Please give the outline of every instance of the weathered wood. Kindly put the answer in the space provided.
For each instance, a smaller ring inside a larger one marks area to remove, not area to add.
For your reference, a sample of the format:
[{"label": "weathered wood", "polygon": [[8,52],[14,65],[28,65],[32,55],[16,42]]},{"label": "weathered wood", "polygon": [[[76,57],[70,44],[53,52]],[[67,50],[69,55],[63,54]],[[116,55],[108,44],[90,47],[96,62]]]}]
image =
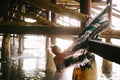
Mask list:
[{"label": "weathered wood", "polygon": [[57,2],[58,6],[59,4],[64,5],[68,6],[67,5],[75,6],[79,6],[79,3],[75,1],[71,0],[66,1],[64,0],[59,0],[61,1],[58,0]]},{"label": "weathered wood", "polygon": [[[4,33],[19,34],[36,34],[51,35],[75,35],[75,36],[79,34],[83,29],[84,28],[69,27],[56,27],[48,26],[42,25],[44,26],[41,25],[37,26],[33,25],[35,26],[32,25],[32,26],[27,25],[29,26],[25,25],[27,26],[22,25],[20,26],[13,24],[15,25],[10,24],[12,25],[0,25],[0,33]],[[116,30],[108,29],[104,31],[98,36],[105,38],[115,38],[120,39],[120,30]],[[19,22],[18,24],[20,24]]]},{"label": "weathered wood", "polygon": [[37,20],[38,23],[40,23],[48,25],[55,26],[55,27],[58,26],[59,26],[59,25],[53,22],[48,21],[47,19],[41,16],[36,17],[36,16],[26,13],[20,12],[14,10],[14,12],[12,9],[11,13],[12,12],[16,13],[18,15],[30,18]]},{"label": "weathered wood", "polygon": [[107,38],[115,38],[120,39],[120,30],[116,30],[108,29],[109,30],[105,30],[105,31],[101,33],[100,37]]},{"label": "weathered wood", "polygon": [[110,76],[108,75],[111,74],[112,68],[112,62],[108,60],[104,59],[103,58],[102,67],[102,74],[103,72],[106,76],[106,77]]},{"label": "weathered wood", "polygon": [[[100,6],[104,6],[108,5],[104,2],[91,2],[91,7],[96,8],[94,7]],[[116,4],[112,4],[113,7],[118,6]]]},{"label": "weathered wood", "polygon": [[[97,2],[92,2],[91,0],[91,5],[96,5],[105,6],[106,4],[106,2],[105,1]],[[79,2],[79,0],[74,0],[77,2]],[[115,5],[114,3],[113,5]]]},{"label": "weathered wood", "polygon": [[[72,1],[68,1],[62,0],[64,1],[58,1],[57,4],[60,5],[66,5],[66,6],[79,8],[79,4],[80,6],[79,1],[79,0]],[[100,10],[102,9],[97,6],[106,6],[106,3],[104,2],[91,2],[91,7],[96,9],[100,9]],[[112,6],[116,6],[116,4],[112,4]]]},{"label": "weathered wood", "polygon": [[[56,21],[56,14],[52,12],[51,15],[51,21],[55,23]],[[57,1],[55,0],[51,0],[51,3],[56,4]]]},{"label": "weathered wood", "polygon": [[17,34],[36,34],[51,35],[78,35],[78,32],[79,34],[82,30],[82,28],[68,27],[56,27],[48,26],[42,25],[44,26],[40,25],[42,26],[26,26],[12,25],[0,25],[0,33],[4,33]]},{"label": "weathered wood", "polygon": [[50,38],[47,37],[46,40],[46,79],[44,80],[54,80],[54,74],[56,73],[54,73],[56,70],[55,65],[53,59],[53,55],[49,53],[48,49],[51,44]]},{"label": "weathered wood", "polygon": [[[81,20],[83,22],[87,21],[88,20],[88,16],[84,14],[76,12],[77,11],[67,9],[67,8],[56,5],[46,1],[47,0],[33,0],[35,1],[31,0],[26,0],[28,1],[24,1],[36,7],[41,9],[41,8],[45,9],[49,11],[51,11],[55,13],[61,14],[62,15],[69,16],[76,19]],[[45,4],[46,3],[48,4]]]},{"label": "weathered wood", "polygon": [[120,10],[119,10],[115,8],[111,8],[114,10],[120,13]]},{"label": "weathered wood", "polygon": [[[120,18],[120,15],[114,12],[113,11],[111,15],[115,17]],[[92,6],[92,8],[94,8],[98,10],[102,10],[102,8],[98,6]],[[114,8],[112,9],[118,12],[120,11],[118,10],[117,10]]]},{"label": "weathered wood", "polygon": [[19,26],[17,25],[24,26],[30,26],[28,25],[33,26],[39,26],[43,24],[41,23],[35,22],[35,23],[23,22],[19,22],[13,21],[15,22],[4,22],[0,23],[0,25],[3,24],[9,25],[12,26]]},{"label": "weathered wood", "polygon": [[90,0],[93,2],[102,2],[102,0]]},{"label": "weathered wood", "polygon": [[[10,54],[10,34],[5,34],[7,33],[3,34],[2,43],[1,57],[2,60],[7,61],[9,60]],[[9,12],[5,10],[2,11],[3,15],[3,21],[7,22],[8,20],[9,22],[8,18]],[[9,2],[10,4],[9,0],[5,0],[4,2],[3,0],[3,6],[1,7],[8,9],[9,7]]]},{"label": "weathered wood", "polygon": [[10,55],[10,34],[4,34],[2,42],[2,48],[1,55],[1,59],[4,61],[8,61],[10,57],[9,53]]},{"label": "weathered wood", "polygon": [[[47,59],[46,60],[48,61],[46,62],[46,80],[54,80],[54,77],[56,72],[56,67],[55,67],[54,60],[53,60],[53,55],[48,52],[48,48],[50,47],[50,43],[51,45],[56,44],[56,37],[54,37],[52,36],[51,38],[48,38],[48,37],[46,38],[46,52],[47,52]],[[47,18],[49,21],[51,21],[51,22],[56,22],[56,14],[52,12],[51,12],[51,14],[49,14],[50,11],[48,11],[48,16],[47,16],[48,18]],[[56,4],[56,0],[50,0],[51,1],[51,3]],[[48,42],[47,41],[48,41]],[[48,44],[47,44],[48,43]]]},{"label": "weathered wood", "polygon": [[120,52],[119,54],[120,50],[120,47],[118,46],[107,43],[104,43],[99,41],[93,40],[89,40],[89,51],[92,52],[93,52],[98,55],[110,61],[115,62],[119,64],[120,64]]},{"label": "weathered wood", "polygon": [[[118,18],[120,18],[120,15],[113,12],[112,11],[112,15]],[[119,14],[120,12],[120,10],[116,9],[117,8],[112,8],[113,10],[118,12]]]},{"label": "weathered wood", "polygon": [[23,51],[23,38],[21,38],[25,35],[19,34],[21,35],[17,35],[19,36],[18,41],[19,45],[18,43],[18,55],[21,55]]},{"label": "weathered wood", "polygon": [[11,65],[10,62],[1,62],[1,71],[2,75],[1,76],[1,80],[3,79],[4,80],[9,80],[10,78],[11,67],[9,66]]},{"label": "weathered wood", "polygon": [[80,12],[84,14],[86,14],[90,16],[91,12],[91,0],[80,0]]},{"label": "weathered wood", "polygon": [[113,12],[112,15],[115,17],[120,18],[120,15]]}]

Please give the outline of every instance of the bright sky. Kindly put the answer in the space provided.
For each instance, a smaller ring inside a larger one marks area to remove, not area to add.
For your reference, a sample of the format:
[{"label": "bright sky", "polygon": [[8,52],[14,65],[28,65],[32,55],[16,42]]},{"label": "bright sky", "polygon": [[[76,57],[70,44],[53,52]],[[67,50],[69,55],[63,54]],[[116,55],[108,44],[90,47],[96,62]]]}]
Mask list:
[{"label": "bright sky", "polygon": [[[116,27],[113,27],[113,29],[118,30],[120,30],[120,18],[114,17],[113,15],[112,20],[112,24]],[[118,6],[114,7],[119,10],[120,10],[120,4],[119,6],[120,0],[112,0],[114,5],[115,4]],[[120,15],[120,13],[118,13],[113,10],[113,12],[114,12]]]}]

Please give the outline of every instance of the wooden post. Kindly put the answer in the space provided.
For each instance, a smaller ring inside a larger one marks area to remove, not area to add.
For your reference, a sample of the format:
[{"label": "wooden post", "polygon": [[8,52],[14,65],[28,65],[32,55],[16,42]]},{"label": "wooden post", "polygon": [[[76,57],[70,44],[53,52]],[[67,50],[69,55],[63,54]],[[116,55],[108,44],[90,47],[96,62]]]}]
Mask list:
[{"label": "wooden post", "polygon": [[[23,50],[23,34],[19,34],[18,41],[19,45],[18,43],[18,54],[21,55]],[[25,5],[20,1],[18,5],[18,11],[23,12],[25,12]],[[24,17],[22,16],[17,16],[18,20],[19,23],[19,20],[24,20]]]},{"label": "wooden post", "polygon": [[10,62],[4,62],[6,63],[2,62],[1,65],[1,69],[2,75],[1,76],[1,80],[10,80],[10,72],[11,74]]},{"label": "wooden post", "polygon": [[[2,46],[1,59],[3,60],[7,60],[8,61],[9,60],[10,52],[10,34],[5,34],[3,35]],[[8,11],[4,10],[2,11],[3,15],[3,22],[7,22],[8,20],[7,16],[8,18]],[[7,9],[9,8],[9,0],[5,0],[4,2],[3,0],[3,7]]]},{"label": "wooden post", "polygon": [[[55,23],[56,23],[56,14],[52,12],[51,13],[51,21]],[[51,37],[51,43],[52,45],[56,44],[56,37]],[[54,80],[54,77],[56,69],[54,62],[53,64],[53,80]],[[57,0],[51,0],[51,3],[56,4],[57,2]],[[52,55],[52,57],[53,57],[53,56]]]},{"label": "wooden post", "polygon": [[91,0],[79,0],[80,2],[80,12],[84,14],[86,14],[90,16],[91,14]]},{"label": "wooden post", "polygon": [[18,67],[16,72],[18,72],[17,76],[18,75],[21,75],[22,68],[23,66],[23,62],[24,60],[23,59],[19,59],[18,62]]},{"label": "wooden post", "polygon": [[[105,59],[103,59],[102,66],[102,71],[106,76],[106,77],[110,78],[111,75],[110,75],[112,71],[112,62]],[[107,0],[107,4],[110,4],[109,11],[109,19],[111,23],[112,13],[112,0]],[[111,43],[111,39],[110,38],[106,38],[106,42]]]},{"label": "wooden post", "polygon": [[[52,22],[56,22],[56,14],[52,12],[51,13],[51,20]],[[56,0],[52,0],[50,1],[54,4],[56,4]]]},{"label": "wooden post", "polygon": [[[112,62],[105,59],[103,59],[102,66],[102,74],[103,72],[106,76],[106,77],[110,78],[111,77],[112,69]],[[109,37],[108,39],[107,37],[106,42],[111,43],[111,39]]]},{"label": "wooden post", "polygon": [[24,35],[20,34],[18,40],[18,44],[19,42],[18,47],[18,53],[20,56],[23,50],[23,36]]},{"label": "wooden post", "polygon": [[[90,18],[91,14],[91,0],[79,0],[80,2],[80,13],[86,14],[89,15]],[[84,27],[85,26],[85,22],[81,22],[81,26]]]},{"label": "wooden post", "polygon": [[56,69],[55,70],[55,65],[53,59],[53,55],[51,54],[47,51],[49,46],[51,45],[50,41],[51,43],[51,39],[47,37],[46,40],[46,80],[54,80],[54,76]]},{"label": "wooden post", "polygon": [[12,37],[11,48],[11,56],[15,55],[15,35],[14,33]]},{"label": "wooden post", "polygon": [[9,34],[5,34],[3,35],[2,46],[1,58],[4,62],[4,60],[8,61],[10,56],[10,35]]},{"label": "wooden post", "polygon": [[[46,70],[46,80],[54,80],[55,71],[56,71],[55,65],[53,59],[53,55],[47,52],[47,50],[46,48],[47,57]],[[56,38],[51,37],[51,39],[47,37],[46,40],[47,38],[46,43],[46,47],[47,49],[51,44],[55,44],[56,42]],[[51,21],[53,22],[57,21],[55,19],[55,13],[51,13]],[[50,20],[49,17],[50,19],[50,15],[48,11],[47,14],[47,19]],[[52,3],[56,4],[56,0],[51,0]]]}]

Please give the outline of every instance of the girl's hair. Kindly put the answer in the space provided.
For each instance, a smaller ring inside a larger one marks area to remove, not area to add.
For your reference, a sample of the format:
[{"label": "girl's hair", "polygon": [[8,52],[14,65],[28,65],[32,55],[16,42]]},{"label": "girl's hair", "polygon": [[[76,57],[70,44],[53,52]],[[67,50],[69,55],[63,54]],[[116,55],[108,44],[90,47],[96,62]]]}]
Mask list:
[{"label": "girl's hair", "polygon": [[62,52],[61,51],[61,50],[57,45],[53,45],[52,44],[51,49],[54,54]]}]

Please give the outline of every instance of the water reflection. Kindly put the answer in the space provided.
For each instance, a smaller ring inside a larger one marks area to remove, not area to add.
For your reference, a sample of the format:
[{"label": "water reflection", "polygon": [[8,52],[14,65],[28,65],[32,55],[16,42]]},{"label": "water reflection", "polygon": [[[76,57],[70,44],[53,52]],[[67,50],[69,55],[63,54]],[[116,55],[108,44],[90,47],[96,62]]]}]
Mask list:
[{"label": "water reflection", "polygon": [[25,55],[17,56],[13,56],[11,59],[11,60],[5,62],[5,61],[3,62],[2,60],[0,63],[1,63],[0,67],[1,69],[0,73],[1,77],[0,75],[0,80],[45,80],[45,58],[41,56],[35,56],[31,54],[23,54]]}]

